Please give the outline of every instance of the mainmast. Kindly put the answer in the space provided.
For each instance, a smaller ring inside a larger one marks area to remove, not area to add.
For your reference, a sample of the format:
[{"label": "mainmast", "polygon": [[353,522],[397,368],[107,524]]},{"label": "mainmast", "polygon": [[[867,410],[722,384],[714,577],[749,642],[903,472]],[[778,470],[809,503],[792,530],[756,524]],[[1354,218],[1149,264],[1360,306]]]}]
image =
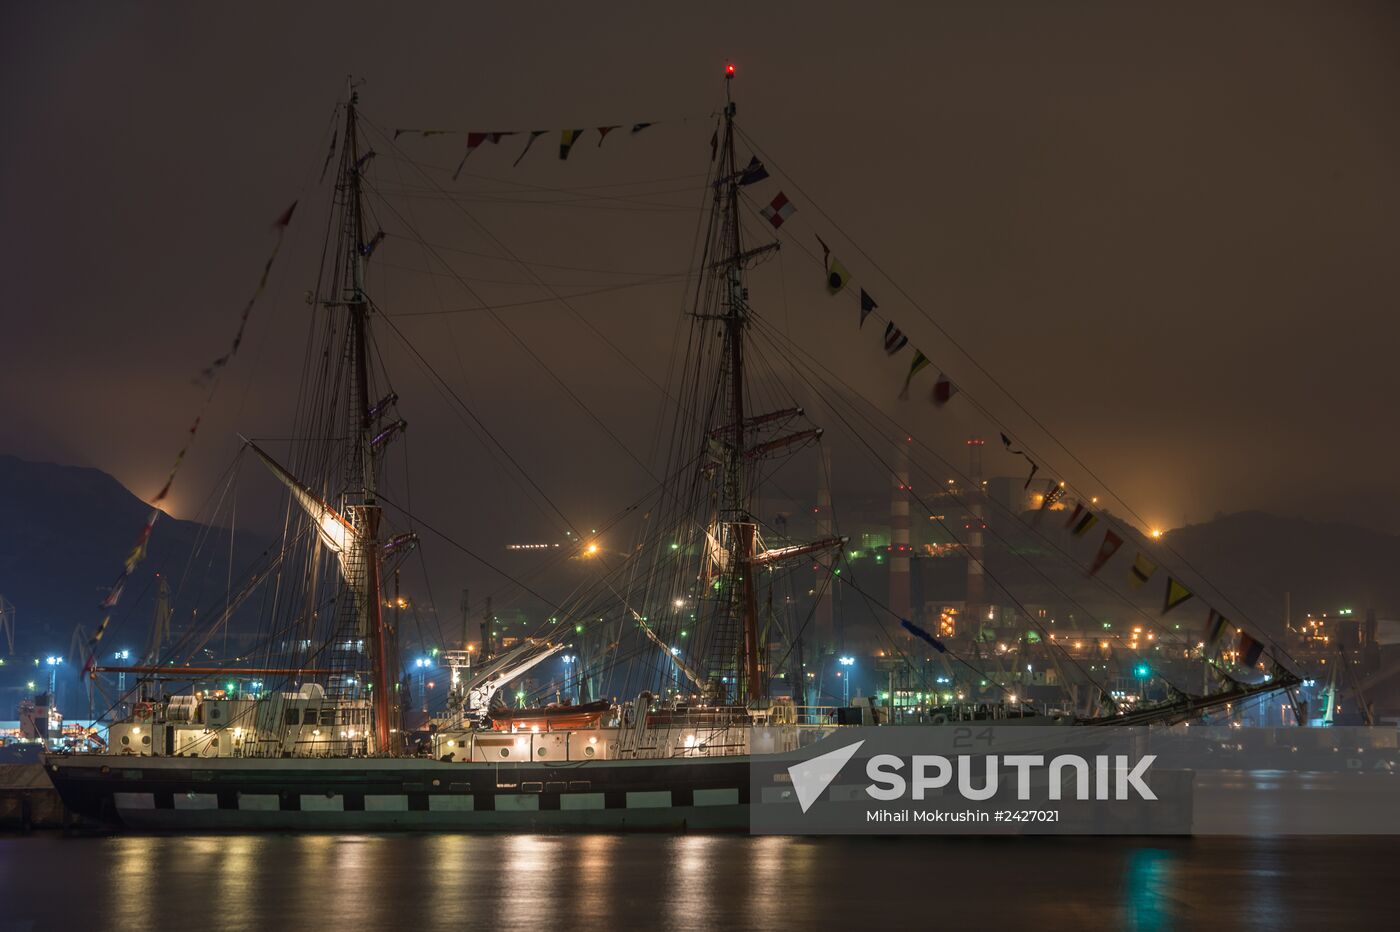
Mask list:
[{"label": "mainmast", "polygon": [[[377,751],[393,754],[395,730],[392,726],[389,651],[382,609],[380,524],[382,515],[376,496],[374,413],[370,400],[368,330],[369,304],[365,288],[365,268],[368,251],[362,200],[361,171],[373,152],[360,156],[357,129],[357,93],[350,84],[346,109],[346,152],[342,182],[346,191],[345,233],[349,278],[344,301],[349,313],[349,332],[346,350],[348,375],[347,447],[344,508],[356,529],[346,561],[347,604],[342,610],[342,621],[331,656],[360,654],[359,645],[365,642],[370,654],[370,684]],[[345,689],[355,681],[344,672],[332,676],[332,691],[354,695],[360,691]]]},{"label": "mainmast", "polygon": [[754,558],[757,548],[757,527],[750,513],[745,427],[744,331],[747,320],[746,293],[743,282],[743,261],[739,207],[739,183],[734,126],[736,107],[732,97],[733,64],[726,65],[724,128],[717,200],[723,211],[720,258],[725,268],[726,285],[722,318],[725,330],[729,426],[721,512],[729,531],[728,545],[732,555],[729,605],[732,618],[736,616],[742,633],[736,665],[736,696],[751,705],[763,703],[767,691],[760,658],[757,622],[757,599]]}]

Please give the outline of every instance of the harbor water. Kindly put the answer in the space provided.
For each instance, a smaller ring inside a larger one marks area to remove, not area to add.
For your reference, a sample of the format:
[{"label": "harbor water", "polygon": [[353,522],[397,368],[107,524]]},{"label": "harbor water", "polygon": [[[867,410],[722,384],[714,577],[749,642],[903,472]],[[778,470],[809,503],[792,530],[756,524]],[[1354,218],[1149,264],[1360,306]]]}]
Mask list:
[{"label": "harbor water", "polygon": [[1243,928],[1375,928],[1391,922],[1400,847],[1389,837],[1164,838],[780,837],[682,835],[274,835],[66,837],[54,834],[0,836],[0,932],[58,929],[193,929],[226,930],[322,929],[660,930],[938,928],[1104,929]]}]

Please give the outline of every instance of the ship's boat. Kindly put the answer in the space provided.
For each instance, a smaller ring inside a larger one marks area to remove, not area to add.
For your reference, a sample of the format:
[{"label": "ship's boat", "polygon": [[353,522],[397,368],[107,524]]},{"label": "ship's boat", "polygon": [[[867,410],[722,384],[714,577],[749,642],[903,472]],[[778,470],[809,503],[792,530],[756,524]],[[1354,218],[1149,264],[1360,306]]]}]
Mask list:
[{"label": "ship's boat", "polygon": [[514,709],[503,708],[492,710],[488,718],[494,731],[515,731],[524,730],[545,732],[576,729],[590,729],[596,726],[601,718],[612,709],[612,703],[606,699],[577,705],[562,703],[530,708]]}]

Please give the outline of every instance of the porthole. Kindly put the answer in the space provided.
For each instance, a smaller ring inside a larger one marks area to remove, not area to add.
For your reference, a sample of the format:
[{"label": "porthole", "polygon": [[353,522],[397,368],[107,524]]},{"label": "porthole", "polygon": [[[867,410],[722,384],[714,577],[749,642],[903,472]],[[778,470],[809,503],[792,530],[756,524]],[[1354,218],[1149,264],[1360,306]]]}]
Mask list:
[{"label": "porthole", "polygon": [[151,739],[149,735],[143,735],[142,738],[142,745],[148,745],[151,743]]},{"label": "porthole", "polygon": [[502,747],[499,751],[501,758],[508,758],[510,753],[509,748]]},{"label": "porthole", "polygon": [[590,757],[594,756],[595,750],[594,746],[586,746],[584,749],[584,754],[586,757]]},{"label": "porthole", "polygon": [[537,754],[540,757],[545,757],[547,752],[547,748],[542,747],[538,749]]},{"label": "porthole", "polygon": [[130,736],[124,734],[121,739],[121,744],[124,746],[130,746]]}]

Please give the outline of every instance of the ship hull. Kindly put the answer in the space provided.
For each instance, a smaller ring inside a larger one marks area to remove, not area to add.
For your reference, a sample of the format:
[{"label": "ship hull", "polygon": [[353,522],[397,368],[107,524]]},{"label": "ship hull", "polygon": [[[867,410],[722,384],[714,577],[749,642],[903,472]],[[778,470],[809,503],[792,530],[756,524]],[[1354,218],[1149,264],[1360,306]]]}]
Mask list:
[{"label": "ship hull", "polygon": [[194,831],[284,830],[299,831],[683,831],[743,831],[748,830],[749,758],[595,761],[548,767],[525,764],[452,763],[417,759],[220,759],[202,760],[86,755],[49,759],[48,772],[65,805],[81,826],[99,829]]}]

